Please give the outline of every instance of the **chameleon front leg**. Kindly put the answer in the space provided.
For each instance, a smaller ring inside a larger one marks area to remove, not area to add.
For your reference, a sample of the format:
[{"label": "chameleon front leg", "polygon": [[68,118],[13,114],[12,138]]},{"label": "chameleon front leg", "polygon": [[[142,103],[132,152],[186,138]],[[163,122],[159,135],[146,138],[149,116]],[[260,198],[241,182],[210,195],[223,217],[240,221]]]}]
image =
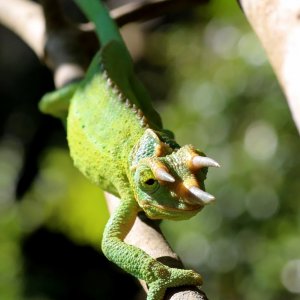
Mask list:
[{"label": "chameleon front leg", "polygon": [[107,258],[129,273],[138,278],[144,280],[147,284],[149,289],[148,293],[147,300],[162,300],[164,296],[165,292],[168,287],[172,287],[184,285],[201,285],[202,281],[201,276],[194,271],[170,268],[155,260],[142,250],[134,246],[126,244],[123,240],[131,228],[140,209],[135,200],[131,198],[127,200],[123,200],[111,217],[104,231],[102,243],[102,248],[103,252]]}]

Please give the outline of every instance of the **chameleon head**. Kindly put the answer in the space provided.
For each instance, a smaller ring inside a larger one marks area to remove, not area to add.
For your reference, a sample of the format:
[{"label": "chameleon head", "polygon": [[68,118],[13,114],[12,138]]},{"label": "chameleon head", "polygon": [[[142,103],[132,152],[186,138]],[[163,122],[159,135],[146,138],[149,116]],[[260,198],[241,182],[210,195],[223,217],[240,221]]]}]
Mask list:
[{"label": "chameleon head", "polygon": [[[212,159],[204,156],[191,145],[187,145],[180,148],[173,149],[168,145],[164,144],[156,135],[155,142],[157,143],[156,150],[153,146],[153,139],[145,139],[133,153],[138,156],[142,154],[149,153],[149,149],[153,149],[152,154],[135,160],[135,163],[131,165],[131,170],[130,179],[133,184],[134,188],[135,197],[139,205],[145,212],[148,217],[154,219],[173,219],[177,220],[190,218],[198,212],[207,204],[213,202],[215,197],[204,191],[204,182],[206,175],[208,166],[219,167],[218,163]],[[165,147],[164,151],[157,151],[157,146]],[[153,138],[155,133],[149,132]]]}]

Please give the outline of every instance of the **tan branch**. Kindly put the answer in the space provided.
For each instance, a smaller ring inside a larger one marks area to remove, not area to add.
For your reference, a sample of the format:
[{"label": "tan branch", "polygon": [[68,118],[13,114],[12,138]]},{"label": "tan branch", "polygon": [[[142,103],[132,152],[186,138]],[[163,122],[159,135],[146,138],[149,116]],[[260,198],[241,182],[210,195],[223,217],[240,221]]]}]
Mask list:
[{"label": "tan branch", "polygon": [[26,42],[29,46],[40,58],[43,56],[43,52],[45,41],[45,23],[42,10],[39,4],[26,0],[0,0],[0,23],[5,26],[17,35]]},{"label": "tan branch", "polygon": [[49,68],[53,70],[54,74],[54,81],[57,88],[64,86],[69,82],[83,77],[88,63],[88,59],[81,44],[80,39],[81,34],[80,30],[67,20],[63,14],[57,0],[41,0],[42,9],[45,21],[45,34],[44,55],[43,59]]},{"label": "tan branch", "polygon": [[[143,250],[152,257],[170,267],[183,268],[183,265],[176,253],[172,250],[166,241],[159,228],[158,224],[148,219],[143,215],[137,218],[133,227],[127,236],[125,240],[127,243],[135,246]],[[196,288],[188,287],[171,288],[167,293],[165,300],[207,300],[206,294]],[[105,195],[110,213],[114,211],[119,204],[119,199],[108,193],[105,193]],[[146,284],[142,280],[141,284],[147,292]]]},{"label": "tan branch", "polygon": [[296,125],[300,134],[300,86],[299,82],[300,74],[300,1],[274,0],[241,0],[240,3],[245,14],[265,49],[276,74],[285,94]]},{"label": "tan branch", "polygon": [[[42,0],[43,6],[27,0],[0,0],[0,22],[17,35],[32,49],[42,62],[46,63],[48,67],[54,71],[54,80],[57,87],[60,87],[70,81],[74,80],[83,76],[85,64],[82,58],[82,48],[79,41],[79,30],[67,22],[61,17],[61,13],[55,0]],[[45,20],[43,8],[46,10],[46,18]],[[58,26],[58,21],[60,25],[64,26]],[[57,19],[52,16],[58,17]]]}]

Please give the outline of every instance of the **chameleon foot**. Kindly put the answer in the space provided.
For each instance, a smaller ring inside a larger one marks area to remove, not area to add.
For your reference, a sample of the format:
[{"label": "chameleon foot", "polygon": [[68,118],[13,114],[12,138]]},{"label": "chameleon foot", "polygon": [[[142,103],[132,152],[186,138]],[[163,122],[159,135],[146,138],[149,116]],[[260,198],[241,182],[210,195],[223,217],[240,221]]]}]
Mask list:
[{"label": "chameleon foot", "polygon": [[201,275],[191,270],[186,270],[171,268],[166,268],[164,274],[164,275],[168,274],[168,276],[161,277],[154,281],[149,284],[149,288],[147,296],[147,300],[163,300],[167,288],[187,285],[200,286],[202,283],[202,279]]}]

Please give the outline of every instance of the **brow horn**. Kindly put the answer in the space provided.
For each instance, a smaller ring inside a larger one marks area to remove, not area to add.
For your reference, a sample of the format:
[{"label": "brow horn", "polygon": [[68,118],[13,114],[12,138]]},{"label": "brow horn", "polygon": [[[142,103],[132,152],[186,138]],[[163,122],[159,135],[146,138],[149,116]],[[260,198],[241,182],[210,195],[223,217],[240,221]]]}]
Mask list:
[{"label": "brow horn", "polygon": [[154,172],[155,178],[162,181],[173,182],[175,182],[175,178],[164,169],[162,168],[157,168]]},{"label": "brow horn", "polygon": [[197,155],[192,158],[192,165],[197,168],[206,167],[220,167],[219,163],[214,160],[211,158]]}]

